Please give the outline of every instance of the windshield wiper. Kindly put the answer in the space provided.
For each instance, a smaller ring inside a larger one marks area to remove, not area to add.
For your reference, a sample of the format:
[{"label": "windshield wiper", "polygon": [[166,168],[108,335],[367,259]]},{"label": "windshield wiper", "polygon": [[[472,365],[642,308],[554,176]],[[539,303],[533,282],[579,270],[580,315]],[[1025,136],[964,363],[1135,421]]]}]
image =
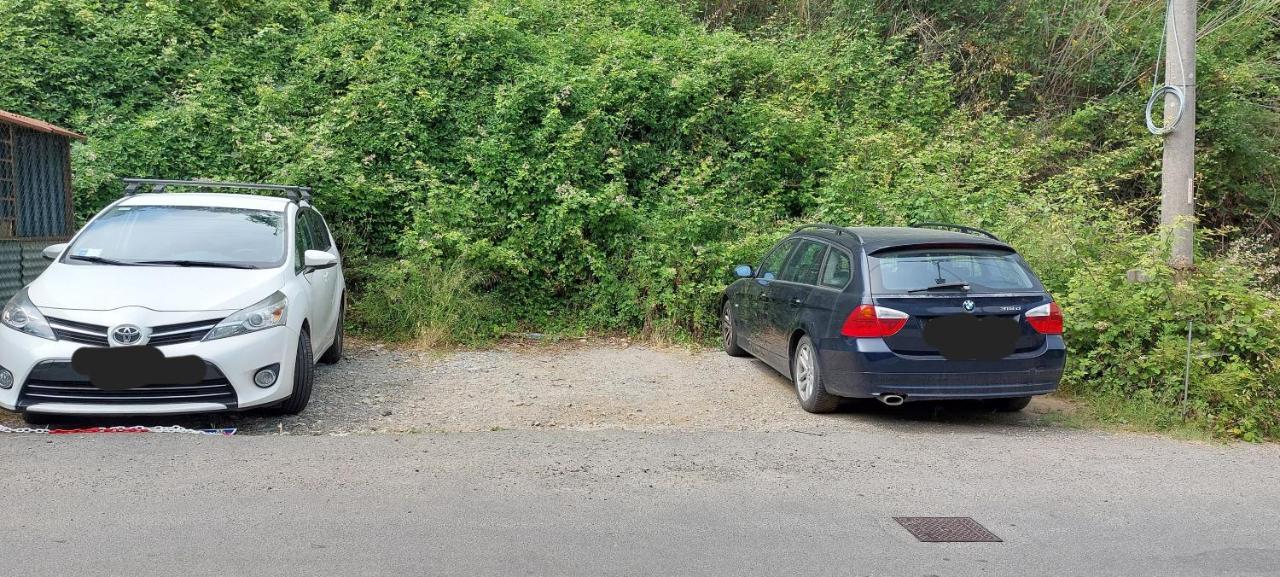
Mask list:
[{"label": "windshield wiper", "polygon": [[211,261],[187,260],[149,260],[147,261],[139,261],[134,264],[153,266],[203,267],[214,268],[249,269],[256,269],[257,267],[247,265],[231,263]]},{"label": "windshield wiper", "polygon": [[127,261],[122,261],[98,256],[76,255],[69,255],[67,259],[108,265],[123,266],[139,266],[139,263]]},{"label": "windshield wiper", "polygon": [[968,291],[970,287],[969,283],[961,281],[951,282],[941,283],[922,288],[912,289],[906,292],[911,293],[938,290],[958,288]]}]

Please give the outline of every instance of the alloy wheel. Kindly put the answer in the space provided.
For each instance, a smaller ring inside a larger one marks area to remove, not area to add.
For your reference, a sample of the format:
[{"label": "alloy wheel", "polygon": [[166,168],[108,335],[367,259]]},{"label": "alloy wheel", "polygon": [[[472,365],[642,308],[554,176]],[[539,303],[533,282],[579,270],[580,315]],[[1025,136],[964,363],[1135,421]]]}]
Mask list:
[{"label": "alloy wheel", "polygon": [[806,343],[802,343],[796,352],[795,375],[795,382],[798,392],[802,399],[807,399],[812,395],[815,381],[814,361],[812,348]]}]

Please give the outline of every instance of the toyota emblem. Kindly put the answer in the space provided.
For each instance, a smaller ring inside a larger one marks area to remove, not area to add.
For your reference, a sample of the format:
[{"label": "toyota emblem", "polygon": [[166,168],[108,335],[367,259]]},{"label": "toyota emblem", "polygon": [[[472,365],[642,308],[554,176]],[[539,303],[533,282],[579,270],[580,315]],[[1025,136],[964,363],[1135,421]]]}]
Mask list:
[{"label": "toyota emblem", "polygon": [[143,336],[142,331],[139,327],[131,325],[122,325],[114,329],[111,334],[114,343],[124,346],[130,346],[140,344]]},{"label": "toyota emblem", "polygon": [[975,303],[971,300],[966,300],[961,304],[965,311],[969,312],[973,312],[975,308]]}]

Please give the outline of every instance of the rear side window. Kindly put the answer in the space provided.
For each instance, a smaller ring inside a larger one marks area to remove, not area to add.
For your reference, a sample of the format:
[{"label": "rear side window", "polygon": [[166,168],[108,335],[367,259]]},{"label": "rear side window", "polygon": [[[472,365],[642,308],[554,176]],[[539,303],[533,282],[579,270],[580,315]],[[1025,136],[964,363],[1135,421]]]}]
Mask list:
[{"label": "rear side window", "polygon": [[809,240],[803,240],[782,273],[781,280],[813,285],[817,283],[824,253],[827,248],[825,244]]},{"label": "rear side window", "polygon": [[838,250],[832,249],[827,254],[822,271],[821,285],[834,288],[842,288],[847,285],[852,276],[851,263],[849,256]]},{"label": "rear side window", "polygon": [[775,248],[765,259],[760,268],[758,277],[765,280],[773,280],[779,278],[784,262],[785,264],[786,258],[798,241],[797,239],[787,239],[775,247]]},{"label": "rear side window", "polygon": [[1013,252],[997,250],[956,248],[952,249],[921,249],[880,252],[869,257],[869,269],[874,291],[884,293],[901,293],[926,290],[930,287],[952,283],[968,283],[970,292],[999,292],[1042,291],[1042,287],[1020,256]]}]

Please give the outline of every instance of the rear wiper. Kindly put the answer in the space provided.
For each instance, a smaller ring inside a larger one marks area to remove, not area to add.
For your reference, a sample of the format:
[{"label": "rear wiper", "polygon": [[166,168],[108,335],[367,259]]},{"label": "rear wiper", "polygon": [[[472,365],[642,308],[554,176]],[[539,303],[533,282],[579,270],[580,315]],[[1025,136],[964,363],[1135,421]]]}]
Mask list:
[{"label": "rear wiper", "polygon": [[122,266],[139,266],[139,264],[134,262],[117,260],[98,256],[78,255],[69,255],[67,259],[94,263],[99,264]]},{"label": "rear wiper", "polygon": [[221,268],[244,269],[257,269],[254,266],[230,263],[210,261],[188,260],[149,260],[147,261],[138,261],[134,264],[153,266],[164,266],[195,267]]},{"label": "rear wiper", "polygon": [[955,282],[941,283],[926,287],[914,289],[907,291],[909,293],[958,288],[968,291],[970,287],[969,283],[960,281]]}]

